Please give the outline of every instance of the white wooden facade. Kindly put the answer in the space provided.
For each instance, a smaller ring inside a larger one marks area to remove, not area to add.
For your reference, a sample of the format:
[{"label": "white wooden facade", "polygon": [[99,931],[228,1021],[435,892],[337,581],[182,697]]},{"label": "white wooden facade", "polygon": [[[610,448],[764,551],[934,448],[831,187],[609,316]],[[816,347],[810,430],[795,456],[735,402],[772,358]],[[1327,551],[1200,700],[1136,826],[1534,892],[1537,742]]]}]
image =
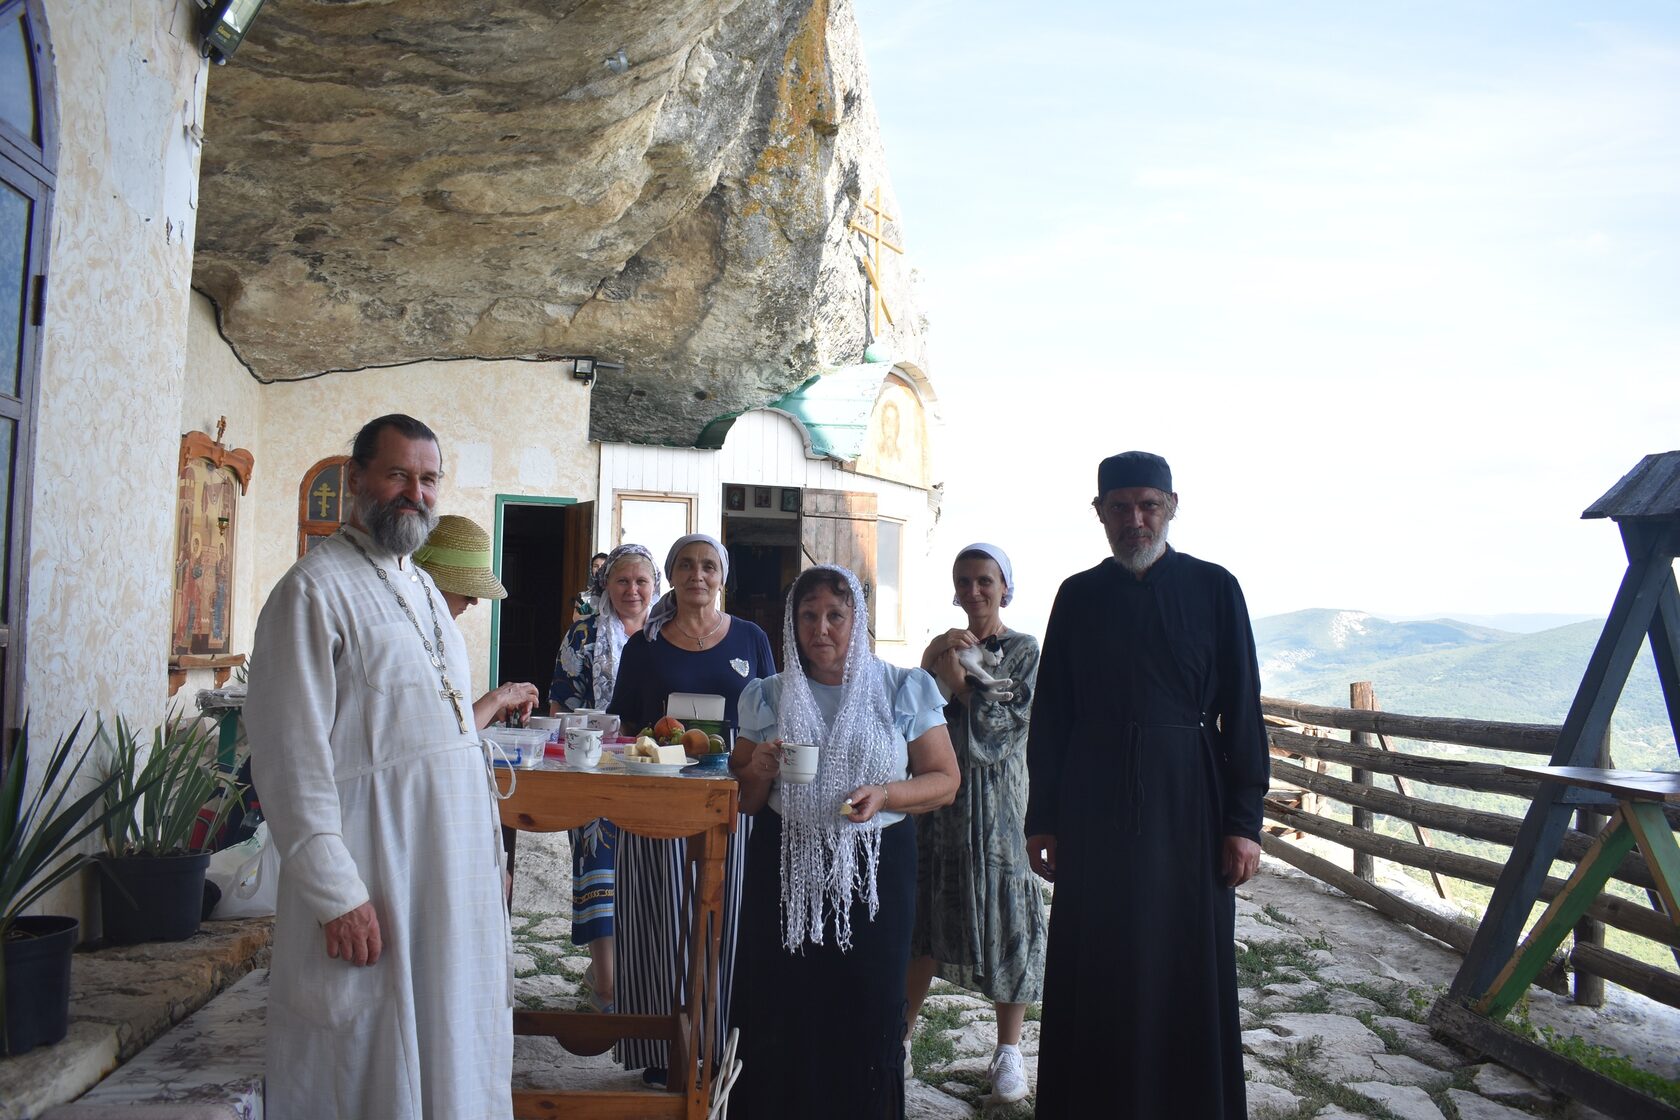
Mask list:
[{"label": "white wooden facade", "polygon": [[[789,415],[767,409],[750,412],[736,419],[719,451],[603,443],[596,506],[595,542],[602,551],[620,544],[623,502],[658,497],[688,500],[688,530],[723,537],[726,487],[770,488],[779,496],[785,489],[842,491],[875,495],[877,519],[901,525],[898,571],[879,573],[884,586],[896,577],[900,624],[877,625],[877,651],[885,660],[902,665],[917,665],[934,621],[948,616],[951,591],[948,569],[930,559],[929,548],[937,511],[931,490],[861,473],[829,457],[811,458],[802,425]],[[770,519],[795,519],[800,514],[781,510],[779,500],[769,509],[746,509],[745,515]],[[661,558],[665,542],[642,540]]]}]

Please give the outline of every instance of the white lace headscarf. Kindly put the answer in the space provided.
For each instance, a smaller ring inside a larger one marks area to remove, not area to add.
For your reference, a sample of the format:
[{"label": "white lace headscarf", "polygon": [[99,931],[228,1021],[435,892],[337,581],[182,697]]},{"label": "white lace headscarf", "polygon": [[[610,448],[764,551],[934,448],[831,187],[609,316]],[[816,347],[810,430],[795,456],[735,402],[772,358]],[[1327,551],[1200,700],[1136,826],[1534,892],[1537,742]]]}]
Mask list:
[{"label": "white lace headscarf", "polygon": [[839,814],[841,806],[853,791],[864,785],[883,784],[896,776],[896,738],[883,664],[869,648],[867,603],[856,575],[842,567],[825,565],[812,570],[837,572],[849,587],[853,606],[852,630],[844,664],[841,698],[832,727],[825,723],[802,665],[796,630],[797,605],[790,591],[784,618],[784,669],[778,709],[778,734],[784,742],[815,743],[820,746],[818,773],[810,784],[782,783],[781,895],[784,947],[797,952],[806,940],[821,946],[825,933],[825,917],[832,915],[837,943],[843,952],[851,947],[851,904],[855,898],[865,901],[872,921],[879,908],[877,874],[882,824],[878,815],[864,824],[854,823]]},{"label": "white lace headscarf", "polygon": [[606,586],[615,565],[622,561],[645,563],[651,571],[654,595],[659,595],[661,585],[660,573],[648,549],[638,544],[627,544],[616,547],[589,581],[588,594],[599,604],[596,619],[596,637],[591,656],[591,682],[594,707],[603,707],[612,697],[621,653],[629,636],[623,621],[616,612]]},{"label": "white lace headscarf", "polygon": [[649,641],[655,640],[660,630],[677,612],[673,570],[678,555],[685,546],[698,542],[708,544],[719,555],[720,583],[727,581],[729,568],[729,553],[719,540],[707,534],[697,533],[681,537],[671,545],[665,561],[664,570],[666,578],[673,581],[673,589],[665,593],[652,608],[644,625],[644,630]]}]

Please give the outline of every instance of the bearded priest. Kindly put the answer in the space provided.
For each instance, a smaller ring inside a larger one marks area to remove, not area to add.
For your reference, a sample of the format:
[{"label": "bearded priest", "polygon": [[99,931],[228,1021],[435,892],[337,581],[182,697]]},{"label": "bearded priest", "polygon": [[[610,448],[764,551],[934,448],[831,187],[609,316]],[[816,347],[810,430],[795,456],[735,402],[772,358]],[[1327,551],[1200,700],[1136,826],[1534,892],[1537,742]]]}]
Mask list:
[{"label": "bearded priest", "polygon": [[502,850],[490,771],[462,690],[470,675],[463,641],[432,579],[409,557],[430,535],[442,472],[440,446],[432,430],[414,418],[394,413],[368,422],[354,440],[345,480],[353,511],[348,525],[310,549],[274,587],[258,621],[244,712],[253,760],[253,778],[282,861],[272,959],[268,1027],[266,1111],[271,1120],[510,1118],[512,1028],[510,930],[502,899]]}]

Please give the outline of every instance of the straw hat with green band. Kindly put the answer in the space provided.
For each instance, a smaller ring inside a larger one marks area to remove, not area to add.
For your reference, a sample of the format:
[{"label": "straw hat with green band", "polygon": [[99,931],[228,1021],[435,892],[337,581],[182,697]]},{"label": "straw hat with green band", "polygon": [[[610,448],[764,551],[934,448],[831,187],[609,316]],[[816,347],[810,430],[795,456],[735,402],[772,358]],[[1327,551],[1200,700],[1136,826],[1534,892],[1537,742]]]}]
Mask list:
[{"label": "straw hat with green band", "polygon": [[502,599],[507,597],[507,591],[491,569],[491,539],[484,529],[470,519],[455,515],[442,515],[425,543],[413,553],[413,560],[430,574],[440,590],[473,598]]}]

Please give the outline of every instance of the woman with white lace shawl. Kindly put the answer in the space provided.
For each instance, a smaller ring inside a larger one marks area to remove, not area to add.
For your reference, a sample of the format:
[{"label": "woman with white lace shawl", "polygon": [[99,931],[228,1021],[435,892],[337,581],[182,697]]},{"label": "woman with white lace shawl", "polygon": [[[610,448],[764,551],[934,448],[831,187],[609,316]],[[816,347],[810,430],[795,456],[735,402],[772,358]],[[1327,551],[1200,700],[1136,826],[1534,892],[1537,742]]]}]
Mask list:
[{"label": "woman with white lace shawl", "polygon": [[[741,1028],[742,1077],[731,1097],[730,1118],[808,1116],[903,1117],[904,1091],[901,1043],[906,1005],[902,976],[908,963],[916,880],[915,828],[906,817],[951,803],[960,781],[937,687],[926,671],[887,665],[871,652],[865,599],[855,575],[843,568],[824,566],[803,572],[790,592],[784,616],[784,672],[747,686],[740,699],[740,731],[730,765],[740,783],[742,811],[757,813],[748,849],[733,1005],[734,1023]],[[817,775],[806,785],[780,777],[782,743],[815,743],[819,748]]]},{"label": "woman with white lace shawl", "polygon": [[[614,549],[592,573],[586,595],[596,608],[571,626],[559,650],[549,696],[550,714],[603,707],[611,700],[623,650],[629,639],[641,630],[661,589],[660,573],[649,550],[640,544],[623,544]],[[599,819],[569,833],[572,851],[573,945],[589,947],[591,963],[584,977],[591,1004],[603,1013],[615,1010],[615,957],[614,953],[617,829],[610,821]]]}]

